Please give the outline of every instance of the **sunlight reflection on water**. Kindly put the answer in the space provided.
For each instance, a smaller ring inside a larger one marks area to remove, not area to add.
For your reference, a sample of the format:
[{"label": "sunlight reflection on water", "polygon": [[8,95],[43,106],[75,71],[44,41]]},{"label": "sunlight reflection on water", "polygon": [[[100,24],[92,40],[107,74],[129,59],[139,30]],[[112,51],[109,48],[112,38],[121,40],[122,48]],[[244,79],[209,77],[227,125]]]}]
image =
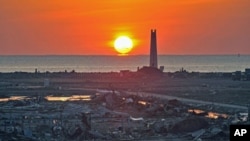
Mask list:
[{"label": "sunlight reflection on water", "polygon": [[[79,95],[63,96],[57,96],[49,95],[51,96],[46,96],[45,99],[49,101],[63,101],[61,102],[68,101],[90,101],[91,99],[91,95]],[[16,101],[21,100],[23,100],[30,99],[26,96],[12,96],[10,97],[4,98],[0,98],[0,102]]]},{"label": "sunlight reflection on water", "polygon": [[79,100],[84,101],[89,101],[91,100],[91,96],[89,95],[74,95],[70,96],[46,96],[45,99],[47,99],[49,101],[81,101]]},{"label": "sunlight reflection on water", "polygon": [[27,96],[12,96],[8,98],[0,98],[0,102],[14,101],[17,100],[23,100],[27,98]]},{"label": "sunlight reflection on water", "polygon": [[228,118],[230,116],[226,114],[224,114],[213,112],[208,112],[198,109],[189,109],[188,111],[189,113],[202,114],[207,114],[204,116],[212,119],[224,118]]}]

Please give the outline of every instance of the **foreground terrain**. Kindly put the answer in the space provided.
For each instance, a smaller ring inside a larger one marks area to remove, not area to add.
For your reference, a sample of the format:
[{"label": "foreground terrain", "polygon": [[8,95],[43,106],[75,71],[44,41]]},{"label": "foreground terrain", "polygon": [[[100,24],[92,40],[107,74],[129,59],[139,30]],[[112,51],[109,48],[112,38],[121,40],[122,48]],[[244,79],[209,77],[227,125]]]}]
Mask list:
[{"label": "foreground terrain", "polygon": [[0,103],[1,107],[0,126],[0,139],[5,140],[112,140],[185,140],[229,140],[229,125],[240,123],[244,124],[247,123],[247,107],[250,102],[250,81],[234,81],[227,77],[205,77],[191,76],[185,77],[174,77],[173,75],[165,74],[161,77],[152,78],[150,77],[138,77],[120,75],[119,73],[58,73],[54,74],[48,73],[41,74],[27,73],[9,73],[0,75]]}]

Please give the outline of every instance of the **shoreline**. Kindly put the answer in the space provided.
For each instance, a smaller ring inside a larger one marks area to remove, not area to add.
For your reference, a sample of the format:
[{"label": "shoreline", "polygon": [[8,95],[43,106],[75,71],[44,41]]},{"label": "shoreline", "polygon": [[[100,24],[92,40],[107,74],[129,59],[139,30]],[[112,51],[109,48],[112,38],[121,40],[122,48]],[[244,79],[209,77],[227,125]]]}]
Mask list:
[{"label": "shoreline", "polygon": [[[180,139],[178,130],[173,130],[172,126],[178,129],[179,125],[183,121],[187,121],[187,130],[184,130],[184,135],[188,135],[188,132],[193,132],[200,129],[211,137],[206,139],[201,134],[205,141],[212,141],[214,136],[218,133],[211,133],[210,129],[218,129],[226,135],[217,137],[218,138],[227,139],[230,123],[244,123],[247,121],[241,119],[246,117],[246,107],[250,102],[250,81],[236,81],[232,80],[232,73],[192,73],[185,71],[181,71],[173,73],[164,73],[160,75],[144,74],[137,72],[120,71],[122,72],[96,73],[60,72],[35,73],[23,72],[0,73],[0,96],[3,100],[10,99],[10,101],[0,102],[4,118],[0,122],[5,123],[18,123],[22,130],[30,129],[37,140],[41,137],[54,138],[58,138],[51,129],[59,126],[63,128],[72,130],[61,134],[62,137],[67,139],[69,133],[76,132],[77,127],[72,125],[80,125],[85,130],[89,125],[82,122],[84,112],[88,112],[92,113],[92,122],[90,121],[92,128],[100,133],[105,137],[109,137],[110,133],[113,135],[118,135],[117,129],[123,129],[122,136],[113,136],[117,139],[130,139],[131,135],[135,132],[139,135],[136,139],[141,139],[145,140],[144,135],[148,138],[157,136],[156,139],[166,139],[166,133],[171,136]],[[4,133],[9,132],[5,127],[12,128],[13,124],[2,124],[1,129]],[[151,133],[144,133],[145,127],[143,123],[157,125],[146,128]],[[208,125],[200,128],[193,128],[204,122]],[[55,99],[59,99],[63,101],[48,101],[43,99],[50,98]],[[185,137],[180,140],[192,140],[196,137]],[[91,130],[86,130],[89,134],[96,133]],[[70,101],[78,98],[80,101]],[[134,132],[133,128],[140,129]],[[129,95],[131,91],[135,95]],[[162,125],[158,129],[158,123]],[[26,96],[28,99],[21,99]],[[196,121],[201,119],[201,123]],[[92,100],[87,99],[93,97]],[[22,119],[19,117],[27,117]],[[18,100],[14,101],[16,97]]]}]

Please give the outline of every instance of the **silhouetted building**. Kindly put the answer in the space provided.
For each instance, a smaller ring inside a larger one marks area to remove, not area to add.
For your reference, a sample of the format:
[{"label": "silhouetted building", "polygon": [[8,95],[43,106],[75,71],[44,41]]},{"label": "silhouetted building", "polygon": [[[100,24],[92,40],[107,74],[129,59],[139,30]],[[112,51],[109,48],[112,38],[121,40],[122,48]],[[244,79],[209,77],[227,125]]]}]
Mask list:
[{"label": "silhouetted building", "polygon": [[160,69],[153,67],[143,66],[142,68],[137,71],[140,75],[150,77],[150,78],[157,77],[162,77],[163,73]]},{"label": "silhouetted building", "polygon": [[152,29],[151,32],[150,49],[150,61],[149,66],[143,66],[142,68],[138,68],[137,72],[142,76],[146,76],[151,78],[156,77],[161,77],[163,74],[164,67],[162,65],[159,70],[158,68],[157,55],[157,42],[156,29]]},{"label": "silhouetted building", "polygon": [[151,31],[151,35],[150,48],[150,62],[149,66],[151,67],[158,68],[157,57],[157,42],[156,29],[152,29]]}]

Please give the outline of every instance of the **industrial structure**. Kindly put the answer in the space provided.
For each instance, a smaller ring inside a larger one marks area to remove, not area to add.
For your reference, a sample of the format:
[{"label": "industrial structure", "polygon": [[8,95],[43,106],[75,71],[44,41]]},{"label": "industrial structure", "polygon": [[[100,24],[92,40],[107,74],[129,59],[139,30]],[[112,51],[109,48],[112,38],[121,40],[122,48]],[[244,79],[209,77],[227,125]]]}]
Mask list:
[{"label": "industrial structure", "polygon": [[154,77],[161,77],[163,74],[164,67],[162,66],[161,65],[159,70],[158,65],[157,56],[158,58],[157,51],[157,40],[156,29],[151,29],[151,33],[150,46],[150,55],[149,66],[144,66],[141,68],[139,70],[139,67],[137,72],[138,72],[143,75],[151,78]]},{"label": "industrial structure", "polygon": [[150,62],[149,66],[151,67],[158,68],[157,57],[157,42],[156,29],[152,29],[151,32],[150,48]]}]

